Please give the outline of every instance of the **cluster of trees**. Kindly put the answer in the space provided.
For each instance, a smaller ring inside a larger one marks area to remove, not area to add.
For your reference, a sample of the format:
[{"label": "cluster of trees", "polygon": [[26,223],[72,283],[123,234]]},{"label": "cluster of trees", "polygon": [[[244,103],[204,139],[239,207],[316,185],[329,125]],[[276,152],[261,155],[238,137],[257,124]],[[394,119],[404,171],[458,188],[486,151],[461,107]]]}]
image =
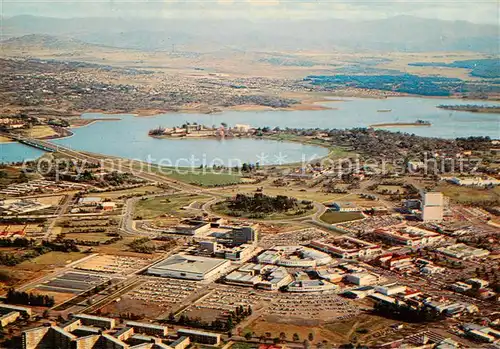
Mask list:
[{"label": "cluster of trees", "polygon": [[231,331],[239,323],[244,319],[252,314],[253,311],[251,305],[246,308],[241,305],[234,308],[236,310],[229,312],[224,322],[218,318],[211,322],[202,321],[199,317],[191,318],[183,314],[180,315],[178,319],[176,319],[174,314],[170,313],[168,317],[164,322],[172,324],[183,325],[192,327],[201,328],[217,331]]},{"label": "cluster of trees", "polygon": [[32,259],[51,251],[51,248],[43,245],[36,245],[36,241],[32,239],[22,238],[10,239],[2,238],[0,241],[0,247],[18,247],[22,248],[27,249],[24,253],[16,253],[0,252],[0,265],[14,266],[23,262],[24,261]]},{"label": "cluster of trees", "polygon": [[[57,238],[61,243],[74,245],[89,246],[109,245],[123,239],[124,238],[117,233],[109,233],[105,235],[110,236],[111,236],[111,238],[103,241],[89,240],[75,239],[67,239],[65,238],[66,234],[62,233],[57,236]],[[94,232],[92,231],[84,231],[87,232]],[[103,232],[106,230],[102,230]]]},{"label": "cluster of trees", "polygon": [[415,308],[404,304],[395,304],[384,302],[377,302],[374,307],[374,311],[379,314],[385,317],[392,318],[402,321],[411,323],[432,322],[439,321],[445,319],[445,315],[432,308],[424,306],[419,307]]},{"label": "cluster of trees", "polygon": [[37,257],[46,253],[50,252],[50,250],[40,246],[38,246],[22,254],[2,252],[0,252],[0,265],[14,266],[23,262]]},{"label": "cluster of trees", "polygon": [[26,238],[17,238],[13,239],[5,238],[1,238],[0,241],[0,247],[30,247],[34,245],[35,244],[35,240]]},{"label": "cluster of trees", "polygon": [[151,254],[155,252],[156,248],[149,238],[138,238],[129,243],[128,246],[132,251],[140,253],[144,253]]},{"label": "cluster of trees", "polygon": [[287,108],[294,104],[300,103],[294,99],[284,98],[277,96],[255,95],[234,95],[229,97],[227,101],[222,105],[224,106],[243,105],[250,104],[266,106],[274,108]]},{"label": "cluster of trees", "polygon": [[486,136],[487,137],[477,136],[469,136],[471,137],[456,138],[455,142],[456,140],[457,145],[465,150],[471,150],[476,151],[483,150],[489,150],[491,147],[491,141],[490,137]]},{"label": "cluster of trees", "polygon": [[66,252],[78,252],[80,251],[75,241],[74,240],[62,239],[63,238],[55,237],[57,238],[53,241],[48,241],[46,240],[42,241],[42,246],[47,248],[53,251]]},{"label": "cluster of trees", "polygon": [[285,212],[298,207],[297,199],[282,195],[279,195],[275,197],[265,195],[261,193],[256,193],[252,196],[243,194],[237,194],[235,198],[228,201],[229,203],[228,207],[233,210],[239,211],[259,213]]},{"label": "cluster of trees", "polygon": [[441,62],[420,62],[410,63],[407,65],[414,66],[422,66],[443,67],[447,67],[469,69],[471,70],[470,75],[473,76],[485,78],[500,78],[500,63],[498,59],[473,59],[467,60],[455,61],[451,63]]},{"label": "cluster of trees", "polygon": [[53,297],[46,295],[40,295],[31,293],[15,291],[13,288],[10,288],[7,293],[5,300],[6,303],[13,304],[19,304],[35,306],[52,307],[55,303]]},{"label": "cluster of trees", "polygon": [[246,173],[248,172],[252,172],[256,170],[260,169],[260,165],[258,161],[256,164],[252,164],[244,163],[242,164],[241,171]]}]

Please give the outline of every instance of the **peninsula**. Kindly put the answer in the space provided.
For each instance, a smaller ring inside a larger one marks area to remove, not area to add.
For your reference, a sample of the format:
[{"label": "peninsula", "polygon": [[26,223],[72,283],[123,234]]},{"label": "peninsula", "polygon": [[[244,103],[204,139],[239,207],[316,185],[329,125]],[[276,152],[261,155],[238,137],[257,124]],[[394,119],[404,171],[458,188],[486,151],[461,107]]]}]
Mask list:
[{"label": "peninsula", "polygon": [[157,138],[174,138],[178,139],[189,138],[215,138],[220,139],[225,138],[244,137],[253,136],[257,130],[246,124],[237,124],[233,127],[229,127],[226,123],[222,123],[218,126],[215,125],[207,126],[196,123],[191,123],[187,122],[179,126],[168,128],[158,127],[149,131],[149,136]]},{"label": "peninsula", "polygon": [[476,105],[466,104],[468,105],[440,105],[436,108],[447,109],[445,110],[464,111],[478,113],[500,113],[500,105],[498,106]]},{"label": "peninsula", "polygon": [[415,122],[401,122],[385,123],[373,124],[369,126],[370,128],[385,127],[420,127],[424,126],[429,127],[432,125],[429,121],[422,120],[418,120]]}]

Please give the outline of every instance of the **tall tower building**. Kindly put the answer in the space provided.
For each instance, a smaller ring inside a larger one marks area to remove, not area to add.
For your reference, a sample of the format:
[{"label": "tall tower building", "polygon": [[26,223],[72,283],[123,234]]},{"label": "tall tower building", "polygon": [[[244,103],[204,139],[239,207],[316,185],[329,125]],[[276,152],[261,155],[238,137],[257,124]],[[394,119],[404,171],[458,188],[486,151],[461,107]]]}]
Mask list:
[{"label": "tall tower building", "polygon": [[440,222],[443,220],[444,204],[444,198],[442,192],[428,192],[423,194],[422,205],[422,220],[425,222]]}]

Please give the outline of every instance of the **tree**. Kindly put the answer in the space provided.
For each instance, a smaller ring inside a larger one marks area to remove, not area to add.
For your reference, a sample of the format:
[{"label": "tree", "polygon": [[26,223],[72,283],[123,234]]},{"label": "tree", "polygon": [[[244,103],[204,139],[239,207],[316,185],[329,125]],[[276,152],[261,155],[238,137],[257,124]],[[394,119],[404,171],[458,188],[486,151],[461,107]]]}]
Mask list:
[{"label": "tree", "polygon": [[285,339],[286,341],[286,334],[284,332],[280,332],[279,336],[280,340],[284,341]]},{"label": "tree", "polygon": [[300,338],[298,334],[296,333],[294,333],[293,336],[293,341],[297,342],[298,340],[299,342]]},{"label": "tree", "polygon": [[252,332],[248,331],[249,332],[246,332],[244,336],[246,340],[250,340],[251,339],[253,335]]},{"label": "tree", "polygon": [[308,335],[308,340],[312,342],[314,339],[314,335],[311,331]]}]

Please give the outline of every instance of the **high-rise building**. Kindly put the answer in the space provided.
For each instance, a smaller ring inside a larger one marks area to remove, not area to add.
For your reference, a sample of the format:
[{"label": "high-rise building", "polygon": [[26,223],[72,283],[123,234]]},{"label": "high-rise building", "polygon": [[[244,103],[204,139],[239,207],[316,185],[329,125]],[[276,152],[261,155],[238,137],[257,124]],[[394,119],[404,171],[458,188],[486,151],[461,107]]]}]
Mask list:
[{"label": "high-rise building", "polygon": [[443,220],[444,204],[444,198],[442,192],[428,192],[423,194],[422,207],[422,220],[425,222],[440,222]]}]

